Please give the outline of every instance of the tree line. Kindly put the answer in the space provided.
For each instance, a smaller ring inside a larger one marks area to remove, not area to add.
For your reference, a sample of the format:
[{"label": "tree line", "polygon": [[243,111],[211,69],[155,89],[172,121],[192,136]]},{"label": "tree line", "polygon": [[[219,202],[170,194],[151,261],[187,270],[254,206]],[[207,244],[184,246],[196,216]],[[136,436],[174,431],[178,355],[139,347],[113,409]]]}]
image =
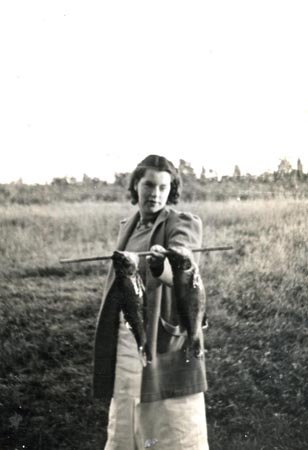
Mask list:
[{"label": "tree line", "polygon": [[[183,201],[223,201],[231,199],[243,200],[281,198],[308,198],[308,173],[305,173],[299,158],[295,170],[287,159],[281,159],[276,171],[263,173],[257,176],[248,174],[242,175],[240,167],[236,165],[232,176],[224,176],[220,178],[211,170],[207,171],[203,166],[199,175],[196,174],[194,169],[189,162],[181,159],[178,167],[183,183],[181,197]],[[127,189],[130,173],[115,173],[114,182],[109,183],[96,177],[92,178],[84,174],[83,179],[79,181],[72,177],[54,178],[50,184],[37,184],[31,185],[25,184],[21,181],[6,184],[0,184],[0,204],[46,204],[59,201],[68,202],[93,201],[112,202],[120,202],[127,201],[129,197]]]}]

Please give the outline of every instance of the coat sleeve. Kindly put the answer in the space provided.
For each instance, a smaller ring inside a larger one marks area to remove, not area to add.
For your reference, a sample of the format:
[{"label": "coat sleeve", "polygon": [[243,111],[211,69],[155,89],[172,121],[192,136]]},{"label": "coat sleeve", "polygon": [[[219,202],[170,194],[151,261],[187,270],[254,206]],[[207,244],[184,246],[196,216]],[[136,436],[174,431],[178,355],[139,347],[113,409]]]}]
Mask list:
[{"label": "coat sleeve", "polygon": [[199,216],[188,213],[179,213],[167,222],[166,227],[166,233],[167,247],[176,246],[184,246],[190,249],[196,248],[201,246],[202,242],[202,222]]},{"label": "coat sleeve", "polygon": [[[203,234],[202,229],[202,222],[199,216],[184,212],[179,213],[173,213],[169,218],[166,225],[166,248],[173,247],[183,247],[190,249],[201,247]],[[173,284],[173,279],[171,267],[168,260],[165,259],[164,269],[162,273],[158,278],[164,283],[170,286]],[[197,264],[200,257],[199,253],[194,253],[194,259]]]}]

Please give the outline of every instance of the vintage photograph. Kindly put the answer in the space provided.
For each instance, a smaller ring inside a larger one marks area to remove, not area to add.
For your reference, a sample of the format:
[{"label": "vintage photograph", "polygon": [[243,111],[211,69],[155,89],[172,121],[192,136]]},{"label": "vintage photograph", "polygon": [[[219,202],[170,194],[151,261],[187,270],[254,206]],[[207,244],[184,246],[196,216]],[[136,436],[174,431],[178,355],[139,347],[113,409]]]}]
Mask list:
[{"label": "vintage photograph", "polygon": [[0,450],[289,450],[308,450],[308,350],[308,132],[308,33],[305,1],[225,1],[211,2],[157,1],[47,2],[14,0],[0,4],[0,145],[1,153],[0,178]]}]

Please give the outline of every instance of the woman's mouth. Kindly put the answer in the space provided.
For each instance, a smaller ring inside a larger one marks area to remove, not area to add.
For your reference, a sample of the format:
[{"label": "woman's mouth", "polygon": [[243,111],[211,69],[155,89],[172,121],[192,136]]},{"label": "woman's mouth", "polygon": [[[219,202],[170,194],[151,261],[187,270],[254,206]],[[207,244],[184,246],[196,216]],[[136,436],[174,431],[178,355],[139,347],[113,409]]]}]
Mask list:
[{"label": "woman's mouth", "polygon": [[148,203],[149,206],[154,207],[159,205],[159,203],[158,202],[153,200],[149,200]]}]

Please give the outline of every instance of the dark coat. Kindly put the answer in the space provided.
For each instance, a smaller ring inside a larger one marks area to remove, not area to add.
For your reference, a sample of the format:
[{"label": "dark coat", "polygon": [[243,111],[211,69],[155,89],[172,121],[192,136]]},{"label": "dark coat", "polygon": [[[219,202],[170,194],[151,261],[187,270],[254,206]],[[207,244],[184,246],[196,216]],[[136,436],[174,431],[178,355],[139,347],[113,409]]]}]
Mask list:
[{"label": "dark coat", "polygon": [[[153,277],[147,267],[146,280],[147,312],[147,339],[153,358],[152,364],[148,364],[143,370],[141,393],[141,402],[153,401],[206,391],[207,387],[205,369],[205,362],[203,357],[199,359],[193,358],[187,364],[184,348],[186,337],[186,332],[180,328],[176,311],[176,300],[174,296],[173,288],[162,283],[160,279]],[[113,394],[115,373],[117,341],[119,322],[119,316],[115,301],[112,301],[112,288],[114,280],[114,272],[111,264],[106,282],[96,330],[94,361],[94,396],[109,401]],[[183,213],[167,207],[159,213],[149,237],[148,250],[152,245],[159,244],[166,248],[178,245],[188,248],[196,248],[201,246],[202,240],[202,223],[199,217],[188,213]],[[134,216],[122,221],[117,246],[117,250],[123,250],[140,217],[138,211]]]}]

